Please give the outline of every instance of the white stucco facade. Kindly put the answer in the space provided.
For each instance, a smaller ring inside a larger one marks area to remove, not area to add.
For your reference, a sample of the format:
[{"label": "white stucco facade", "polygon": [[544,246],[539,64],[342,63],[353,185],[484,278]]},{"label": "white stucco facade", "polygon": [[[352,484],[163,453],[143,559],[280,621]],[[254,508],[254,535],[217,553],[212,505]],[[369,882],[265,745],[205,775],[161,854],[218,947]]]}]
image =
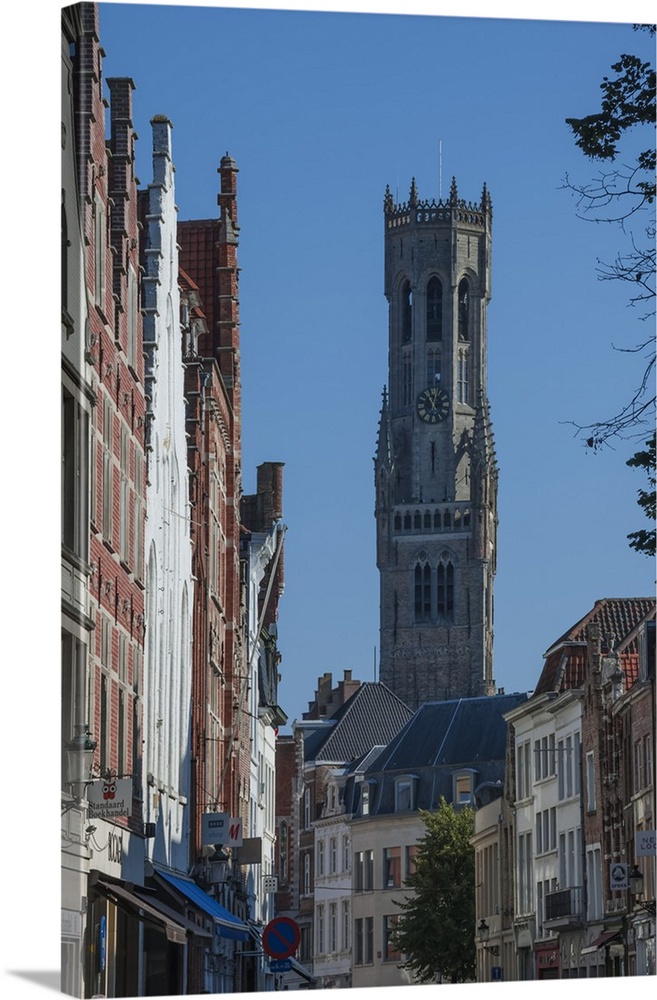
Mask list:
[{"label": "white stucco facade", "polygon": [[189,739],[191,684],[191,613],[193,596],[183,374],[178,281],[177,213],[171,152],[171,122],[160,116],[153,119],[153,183],[149,185],[145,240],[145,271],[143,282],[144,344],[146,361],[148,467],[147,518],[145,534],[146,576],[146,612],[144,698],[144,821],[155,825],[155,837],[146,841],[149,859],[180,871],[187,871],[189,823],[185,813],[189,787],[190,748]]},{"label": "white stucco facade", "polygon": [[351,986],[352,960],[352,880],[350,816],[345,813],[341,800],[339,776],[344,769],[336,769],[328,784],[322,817],[315,822],[314,924],[316,939],[314,946],[313,971],[318,980],[318,988],[347,988]]},{"label": "white stucco facade", "polygon": [[518,979],[556,978],[565,961],[570,964],[570,949],[560,957],[559,950],[585,919],[583,882],[580,742],[581,738],[581,692],[567,691],[558,697],[550,693],[534,699],[505,717],[514,729],[516,763],[515,833],[516,889],[514,925]]},{"label": "white stucco facade", "polygon": [[414,981],[412,972],[399,967],[403,957],[392,945],[390,936],[401,911],[394,901],[406,898],[411,892],[403,887],[412,868],[413,853],[426,830],[420,814],[415,810],[404,814],[394,813],[360,818],[352,820],[353,916],[353,960],[352,987],[374,987],[412,985]]},{"label": "white stucco facade", "polygon": [[[248,626],[247,658],[249,682],[249,705],[251,748],[249,813],[248,826],[244,836],[261,841],[261,863],[249,865],[247,881],[251,918],[263,928],[274,916],[274,897],[273,886],[269,879],[274,874],[276,825],[275,743],[276,737],[275,721],[261,701],[260,671],[266,669],[265,639],[269,634],[259,619],[259,596],[267,568],[274,565],[278,557],[282,536],[279,524],[274,524],[268,532],[252,532],[248,542],[248,591],[247,604]],[[260,961],[258,989],[263,990],[273,989],[274,977],[269,971],[269,963],[263,957]]]}]

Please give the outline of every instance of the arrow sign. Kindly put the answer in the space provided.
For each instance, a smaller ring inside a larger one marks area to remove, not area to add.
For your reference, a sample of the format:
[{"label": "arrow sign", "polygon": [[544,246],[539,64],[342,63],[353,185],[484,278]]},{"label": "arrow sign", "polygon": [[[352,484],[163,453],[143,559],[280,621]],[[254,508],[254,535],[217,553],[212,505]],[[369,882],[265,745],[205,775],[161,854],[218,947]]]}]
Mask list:
[{"label": "arrow sign", "polygon": [[262,942],[264,950],[271,958],[280,960],[288,958],[296,951],[300,940],[300,930],[298,924],[293,919],[286,917],[277,917],[268,923],[264,929],[262,936]]}]

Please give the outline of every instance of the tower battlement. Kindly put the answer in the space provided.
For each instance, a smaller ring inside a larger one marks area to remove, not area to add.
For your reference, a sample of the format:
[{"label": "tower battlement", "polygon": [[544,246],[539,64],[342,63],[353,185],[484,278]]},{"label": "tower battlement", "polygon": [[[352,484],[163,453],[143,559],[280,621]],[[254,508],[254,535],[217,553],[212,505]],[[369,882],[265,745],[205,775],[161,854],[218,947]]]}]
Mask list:
[{"label": "tower battlement", "polygon": [[394,201],[388,184],[384,199],[384,212],[387,229],[395,229],[413,224],[468,224],[478,227],[485,227],[492,217],[492,202],[485,183],[482,193],[481,201],[476,203],[459,198],[455,180],[453,177],[449,198],[439,199],[419,199],[415,179],[413,177],[408,201],[398,203]]}]

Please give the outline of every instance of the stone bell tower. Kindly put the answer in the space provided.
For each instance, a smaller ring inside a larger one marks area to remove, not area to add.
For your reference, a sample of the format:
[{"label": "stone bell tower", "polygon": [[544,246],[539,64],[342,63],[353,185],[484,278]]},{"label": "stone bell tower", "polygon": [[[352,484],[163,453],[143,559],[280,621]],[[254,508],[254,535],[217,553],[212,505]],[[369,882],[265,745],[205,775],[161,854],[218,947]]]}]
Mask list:
[{"label": "stone bell tower", "polygon": [[498,474],[486,387],[487,363],[486,312],[490,298],[492,204],[485,184],[479,205],[461,200],[453,180],[449,200],[420,200],[414,179],[407,203],[396,204],[387,187],[384,203],[385,243],[385,293],[389,306],[389,374],[381,408],[375,464],[377,563],[380,573],[380,679],[413,709],[427,701],[494,694],[493,672],[493,583],[496,566],[497,496]]}]

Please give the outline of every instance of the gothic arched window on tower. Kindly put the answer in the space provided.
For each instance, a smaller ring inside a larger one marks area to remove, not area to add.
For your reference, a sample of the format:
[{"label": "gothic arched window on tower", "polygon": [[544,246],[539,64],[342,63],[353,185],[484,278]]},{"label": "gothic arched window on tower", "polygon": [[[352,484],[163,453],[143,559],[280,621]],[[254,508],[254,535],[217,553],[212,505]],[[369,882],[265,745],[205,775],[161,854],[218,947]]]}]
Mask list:
[{"label": "gothic arched window on tower", "polygon": [[415,567],[414,575],[415,607],[415,621],[419,623],[422,622],[427,622],[431,620],[431,568],[426,560],[426,556],[423,554],[419,557]]},{"label": "gothic arched window on tower", "polygon": [[426,328],[426,339],[429,341],[442,340],[442,332],[443,296],[441,281],[436,277],[432,277],[429,281],[427,287]]},{"label": "gothic arched window on tower", "polygon": [[427,386],[433,386],[439,384],[441,379],[441,355],[440,350],[430,349],[427,353]]},{"label": "gothic arched window on tower", "polygon": [[412,293],[409,280],[405,280],[402,285],[401,292],[401,334],[402,342],[410,342],[412,338]]},{"label": "gothic arched window on tower", "polygon": [[437,567],[437,613],[439,618],[449,620],[453,620],[454,616],[454,567],[448,553],[444,553]]},{"label": "gothic arched window on tower", "polygon": [[469,399],[469,353],[467,349],[460,349],[458,355],[457,380],[457,398],[459,403],[468,403]]},{"label": "gothic arched window on tower", "polygon": [[469,340],[470,311],[469,306],[469,301],[470,295],[468,278],[463,278],[459,284],[458,289],[458,338],[465,341]]},{"label": "gothic arched window on tower", "polygon": [[412,356],[411,349],[405,349],[403,354],[402,363],[402,406],[409,406],[412,402],[413,373]]}]

